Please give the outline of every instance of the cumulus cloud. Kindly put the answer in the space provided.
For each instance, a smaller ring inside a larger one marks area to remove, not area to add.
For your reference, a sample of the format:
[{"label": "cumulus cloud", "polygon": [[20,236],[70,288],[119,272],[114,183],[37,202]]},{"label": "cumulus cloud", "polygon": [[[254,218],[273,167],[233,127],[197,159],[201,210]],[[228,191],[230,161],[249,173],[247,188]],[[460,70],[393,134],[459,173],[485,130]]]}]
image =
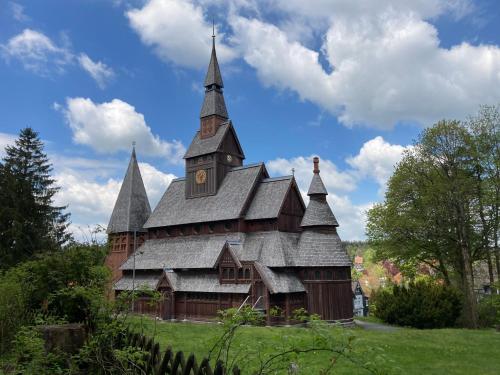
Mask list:
[{"label": "cumulus cloud", "polygon": [[407,150],[412,146],[406,146],[391,144],[385,141],[381,136],[377,137],[364,143],[359,152],[356,156],[351,157],[346,160],[349,165],[354,168],[354,173],[357,177],[362,178],[368,177],[373,179],[379,184],[381,191],[385,190],[386,185],[389,178],[392,174],[396,165],[401,159],[405,150]]},{"label": "cumulus cloud", "polygon": [[104,89],[108,83],[115,75],[114,71],[104,63],[100,61],[93,61],[89,56],[84,53],[81,53],[78,58],[79,63],[82,68],[93,78],[101,89]]},{"label": "cumulus cloud", "polygon": [[[339,231],[344,240],[360,240],[364,238],[366,215],[367,209],[371,207],[372,203],[367,203],[359,205],[353,204],[347,193],[353,191],[356,187],[356,181],[353,175],[348,171],[341,171],[330,161],[326,159],[321,159],[320,163],[321,177],[329,193],[327,197],[329,203],[334,213],[340,224]],[[269,161],[266,165],[269,171],[273,175],[287,175],[291,174],[291,169],[294,167],[295,177],[305,203],[307,204],[309,200],[307,193],[312,177],[312,163],[313,155],[306,157],[301,156],[289,159],[283,159],[281,158]]]},{"label": "cumulus cloud", "polygon": [[143,114],[137,112],[133,106],[119,99],[114,99],[110,102],[94,103],[90,98],[67,98],[65,107],[56,104],[55,108],[61,110],[68,124],[73,132],[73,141],[79,144],[90,146],[97,152],[110,154],[120,151],[129,151],[133,141],[136,142],[138,151],[143,155],[150,156],[165,157],[170,163],[180,164],[186,149],[181,142],[174,140],[170,142],[162,140],[159,136],[153,134],[150,127],[146,124]]},{"label": "cumulus cloud", "polygon": [[500,99],[500,49],[498,45],[462,43],[446,48],[442,46],[437,30],[433,23],[438,17],[447,17],[456,20],[473,15],[475,7],[471,0],[361,0],[357,1],[335,0],[278,0],[264,4],[256,1],[170,0],[149,0],[144,6],[126,12],[130,24],[146,45],[152,46],[161,58],[181,66],[194,67],[205,66],[210,43],[206,35],[210,26],[203,16],[213,7],[226,8],[229,46],[221,44],[218,52],[226,61],[239,56],[256,70],[257,76],[264,85],[297,93],[300,99],[312,102],[334,115],[346,126],[364,125],[387,130],[400,123],[415,123],[429,125],[442,118],[463,118],[476,110],[479,104],[496,104]]},{"label": "cumulus cloud", "polygon": [[65,68],[72,61],[73,56],[67,48],[57,45],[48,37],[44,34],[38,31],[30,29],[25,29],[20,34],[16,35],[9,39],[5,45],[0,45],[1,49],[2,55],[6,61],[16,60],[20,62],[25,69],[41,75],[47,75],[52,71],[63,72]]},{"label": "cumulus cloud", "polygon": [[[380,186],[379,193],[385,191],[388,179],[392,175],[395,166],[401,159],[405,150],[411,147],[391,144],[379,136],[364,143],[357,154],[345,160],[349,166],[344,170],[339,169],[332,161],[320,158],[320,169],[321,177],[329,193],[327,199],[340,224],[339,232],[345,240],[359,240],[365,238],[366,212],[373,206],[374,202],[370,201],[359,204],[354,204],[348,195],[356,190],[363,180],[373,180]],[[295,173],[295,177],[303,198],[307,205],[308,200],[307,191],[312,178],[312,163],[313,155],[306,157],[299,156],[289,159],[278,158],[270,161],[266,164],[269,171],[272,175],[290,175],[293,167]]]},{"label": "cumulus cloud", "polygon": [[[292,167],[294,170],[295,178],[298,184],[307,192],[312,175],[312,160],[314,155],[306,157],[300,156],[289,159],[279,158],[268,162],[266,166],[271,174],[277,174],[292,175]],[[330,161],[325,159],[320,161],[321,176],[325,185],[330,191],[343,192],[353,191],[356,187],[356,181],[352,174],[348,172],[342,172]]]},{"label": "cumulus cloud", "polygon": [[[55,196],[55,205],[68,206],[67,210],[72,213],[72,225],[70,229],[78,239],[85,235],[89,235],[89,229],[96,225],[107,226],[112,211],[122,183],[122,179],[113,177],[103,178],[103,169],[106,171],[104,175],[124,175],[127,167],[126,162],[113,161],[79,158],[69,158],[54,154],[53,158],[56,171],[55,176],[56,183],[62,188]],[[164,173],[147,163],[138,163],[151,206],[155,206],[170,183],[176,176],[170,173]]]},{"label": "cumulus cloud", "polygon": [[[189,1],[169,0],[150,0],[141,8],[135,8],[125,12],[130,24],[140,37],[143,43],[152,47],[158,56],[165,61],[171,62],[178,65],[198,68],[206,66],[210,49],[211,41],[209,37],[212,27],[211,23],[205,20],[202,7]],[[217,53],[221,62],[227,62],[235,57],[235,52],[218,37]]]}]

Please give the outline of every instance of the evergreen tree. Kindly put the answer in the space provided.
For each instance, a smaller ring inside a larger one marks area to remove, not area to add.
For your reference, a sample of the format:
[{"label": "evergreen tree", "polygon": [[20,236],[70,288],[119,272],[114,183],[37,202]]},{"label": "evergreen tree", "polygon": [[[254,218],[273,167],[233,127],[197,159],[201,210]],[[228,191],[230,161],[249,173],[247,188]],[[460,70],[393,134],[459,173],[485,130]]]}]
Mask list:
[{"label": "evergreen tree", "polygon": [[15,145],[6,147],[6,154],[0,167],[0,268],[7,268],[40,252],[58,249],[71,239],[71,235],[67,233],[69,214],[63,213],[64,207],[53,206],[53,198],[59,189],[51,175],[52,167],[46,155],[43,151],[43,144],[37,133],[30,128],[26,128],[20,131],[19,138],[15,141]]}]

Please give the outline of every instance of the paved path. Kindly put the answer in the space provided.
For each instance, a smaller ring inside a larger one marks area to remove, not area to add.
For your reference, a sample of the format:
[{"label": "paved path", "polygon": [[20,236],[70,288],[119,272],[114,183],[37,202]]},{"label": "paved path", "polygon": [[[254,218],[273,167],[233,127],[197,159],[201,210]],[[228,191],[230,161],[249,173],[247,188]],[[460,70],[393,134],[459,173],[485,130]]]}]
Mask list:
[{"label": "paved path", "polygon": [[355,319],[354,321],[356,325],[363,328],[367,330],[377,331],[392,332],[396,331],[400,329],[399,327],[392,326],[380,323],[376,323],[372,322],[357,320]]}]

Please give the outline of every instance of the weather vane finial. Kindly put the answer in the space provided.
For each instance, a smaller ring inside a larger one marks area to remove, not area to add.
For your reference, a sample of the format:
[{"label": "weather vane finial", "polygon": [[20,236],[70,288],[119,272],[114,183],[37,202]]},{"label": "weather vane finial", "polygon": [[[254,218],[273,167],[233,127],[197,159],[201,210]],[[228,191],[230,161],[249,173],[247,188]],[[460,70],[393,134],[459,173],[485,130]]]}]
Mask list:
[{"label": "weather vane finial", "polygon": [[136,143],[135,139],[133,142],[132,140],[132,145],[135,150]]},{"label": "weather vane finial", "polygon": [[212,22],[212,32],[213,30],[212,34],[212,38],[216,39],[215,38],[215,22],[213,17]]}]

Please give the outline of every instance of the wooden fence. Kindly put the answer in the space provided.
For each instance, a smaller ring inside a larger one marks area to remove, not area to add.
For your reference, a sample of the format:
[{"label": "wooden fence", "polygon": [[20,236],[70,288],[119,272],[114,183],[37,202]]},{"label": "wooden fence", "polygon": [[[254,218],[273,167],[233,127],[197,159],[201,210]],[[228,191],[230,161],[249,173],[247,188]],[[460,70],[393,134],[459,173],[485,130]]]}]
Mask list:
[{"label": "wooden fence", "polygon": [[[220,360],[212,370],[212,368],[208,359],[205,356],[199,364],[194,354],[190,354],[186,359],[183,351],[174,352],[169,345],[162,356],[159,344],[155,343],[153,339],[149,339],[145,336],[138,333],[133,333],[129,331],[127,335],[123,346],[130,346],[142,349],[147,353],[145,364],[140,367],[138,373],[150,375],[229,375]],[[232,370],[232,375],[240,375],[241,373],[238,367],[234,366]]]}]

